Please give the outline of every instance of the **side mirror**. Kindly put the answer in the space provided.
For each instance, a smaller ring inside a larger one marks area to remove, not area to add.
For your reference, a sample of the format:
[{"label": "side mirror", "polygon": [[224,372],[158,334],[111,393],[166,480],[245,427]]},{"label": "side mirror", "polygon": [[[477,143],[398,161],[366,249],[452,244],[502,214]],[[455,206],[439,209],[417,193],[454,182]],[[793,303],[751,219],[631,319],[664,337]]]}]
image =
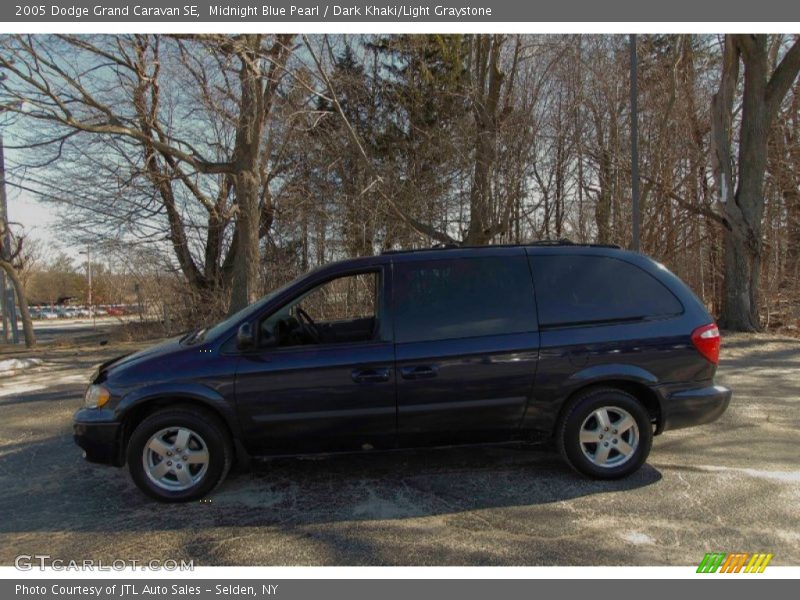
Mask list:
[{"label": "side mirror", "polygon": [[238,328],[237,339],[237,349],[244,350],[255,348],[255,340],[251,323],[244,323]]}]

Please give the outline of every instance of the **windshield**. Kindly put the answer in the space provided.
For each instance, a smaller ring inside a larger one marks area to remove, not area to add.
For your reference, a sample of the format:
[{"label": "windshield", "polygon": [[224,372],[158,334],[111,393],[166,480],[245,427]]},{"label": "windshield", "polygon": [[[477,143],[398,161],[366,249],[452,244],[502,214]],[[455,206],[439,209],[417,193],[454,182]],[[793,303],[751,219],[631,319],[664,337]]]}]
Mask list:
[{"label": "windshield", "polygon": [[293,285],[299,278],[275,290],[251,304],[209,328],[200,330],[186,339],[187,343],[195,343],[202,340],[207,339],[211,340],[228,330],[233,325],[238,322],[247,320],[251,316],[256,314],[272,299]]}]

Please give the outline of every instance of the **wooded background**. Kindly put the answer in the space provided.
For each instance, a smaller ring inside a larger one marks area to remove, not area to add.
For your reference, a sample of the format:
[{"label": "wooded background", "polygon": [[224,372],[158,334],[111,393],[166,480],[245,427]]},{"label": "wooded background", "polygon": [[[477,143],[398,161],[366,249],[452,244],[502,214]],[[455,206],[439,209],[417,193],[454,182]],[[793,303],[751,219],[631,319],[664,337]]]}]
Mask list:
[{"label": "wooded background", "polygon": [[[55,36],[0,36],[0,110],[5,111],[8,184],[52,205],[61,217],[63,234],[74,243],[91,244],[108,265],[153,288],[192,321],[207,321],[242,307],[266,291],[315,266],[342,258],[443,243],[486,244],[552,239],[631,245],[630,76],[628,36],[606,35],[353,35]],[[800,315],[800,46],[797,36],[737,36],[639,35],[638,42],[641,249],[685,279],[727,328],[752,331],[767,327],[796,332]],[[16,228],[16,251],[2,260],[8,269],[26,270],[24,232]]]}]

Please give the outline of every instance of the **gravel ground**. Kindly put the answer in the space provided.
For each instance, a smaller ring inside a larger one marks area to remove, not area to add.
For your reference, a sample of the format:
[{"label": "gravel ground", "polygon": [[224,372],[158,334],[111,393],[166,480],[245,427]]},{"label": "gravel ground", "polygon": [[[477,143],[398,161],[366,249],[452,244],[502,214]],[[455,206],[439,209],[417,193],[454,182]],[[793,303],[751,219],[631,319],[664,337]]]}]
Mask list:
[{"label": "gravel ground", "polygon": [[161,505],[148,500],[132,485],[126,471],[85,463],[71,438],[71,416],[78,404],[90,366],[125,350],[119,345],[95,349],[51,349],[40,355],[45,363],[0,380],[0,564],[11,564],[17,554],[45,554],[64,559],[192,559],[199,565],[696,565],[707,551],[772,552],[775,565],[800,565],[800,464],[797,450],[800,439],[800,340],[766,335],[725,337],[719,382],[735,390],[731,407],[718,422],[702,427],[672,432],[656,438],[649,463],[636,475],[620,482],[594,482],[576,476],[548,449],[490,447],[271,461],[258,466],[253,473],[235,474],[208,501],[187,505]]}]

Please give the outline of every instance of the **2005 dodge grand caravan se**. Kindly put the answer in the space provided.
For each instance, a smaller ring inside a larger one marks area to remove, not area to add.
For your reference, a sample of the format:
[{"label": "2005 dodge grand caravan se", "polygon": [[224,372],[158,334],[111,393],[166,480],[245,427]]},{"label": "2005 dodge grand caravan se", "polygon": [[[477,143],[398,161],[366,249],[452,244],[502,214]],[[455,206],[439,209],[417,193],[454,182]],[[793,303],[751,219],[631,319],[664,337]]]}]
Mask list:
[{"label": "2005 dodge grand caravan se", "polygon": [[389,253],[330,264],[305,275],[216,325],[100,365],[90,381],[83,408],[75,414],[75,440],[90,461],[123,466],[127,461],[133,480],[146,493],[162,501],[185,501],[204,496],[223,480],[234,461],[260,456],[553,438],[568,464],[585,475],[607,479],[627,476],[645,463],[655,433],[710,422],[726,411],[732,392],[713,383],[720,347],[719,331],[700,301],[677,277],[649,258],[612,247],[541,243],[528,245],[438,249]]}]

